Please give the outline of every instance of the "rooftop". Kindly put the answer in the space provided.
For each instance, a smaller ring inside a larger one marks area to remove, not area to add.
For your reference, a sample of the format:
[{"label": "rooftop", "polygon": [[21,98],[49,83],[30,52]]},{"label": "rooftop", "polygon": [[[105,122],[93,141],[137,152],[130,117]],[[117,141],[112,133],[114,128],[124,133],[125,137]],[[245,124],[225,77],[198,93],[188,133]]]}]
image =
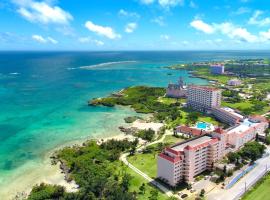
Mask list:
[{"label": "rooftop", "polygon": [[227,107],[221,107],[223,108],[219,108],[221,109],[232,114],[233,115],[234,115],[242,119],[245,117],[240,114],[236,112],[234,112],[236,111],[231,108]]},{"label": "rooftop", "polygon": [[177,144],[174,146],[170,148],[176,151],[183,151],[185,147],[189,146],[191,147],[195,147],[204,143],[212,141],[212,138],[209,136],[204,136],[196,138],[195,138],[192,140],[187,141],[182,143]]},{"label": "rooftop", "polygon": [[193,85],[189,85],[188,88],[197,89],[211,91],[219,91],[220,89],[212,87],[204,86]]},{"label": "rooftop", "polygon": [[259,123],[254,123],[249,120],[250,119],[245,119],[241,124],[232,129],[227,132],[229,134],[235,133],[237,134],[241,134],[248,130],[252,127],[254,127]]}]

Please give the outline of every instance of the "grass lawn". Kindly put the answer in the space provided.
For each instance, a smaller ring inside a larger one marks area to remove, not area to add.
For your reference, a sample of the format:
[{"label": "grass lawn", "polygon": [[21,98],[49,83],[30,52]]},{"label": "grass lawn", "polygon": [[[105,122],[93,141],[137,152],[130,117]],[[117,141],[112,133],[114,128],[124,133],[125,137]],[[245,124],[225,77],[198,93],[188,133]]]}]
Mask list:
[{"label": "grass lawn", "polygon": [[166,143],[170,144],[174,144],[180,142],[184,141],[183,140],[183,139],[175,137],[176,136],[171,135],[167,135],[164,140],[163,142]]},{"label": "grass lawn", "polygon": [[129,162],[140,170],[142,171],[152,178],[155,178],[157,174],[157,153],[148,153],[144,154],[136,154],[133,156],[128,157],[128,160]]},{"label": "grass lawn", "polygon": [[269,174],[260,182],[243,197],[242,200],[270,200],[269,190],[270,188],[270,176]]},{"label": "grass lawn", "polygon": [[[147,199],[151,196],[150,192],[154,190],[158,191],[158,200],[164,200],[168,199],[167,195],[166,195],[147,182],[144,178],[139,175],[125,165],[124,164],[120,164],[118,167],[119,173],[127,173],[131,175],[132,177],[132,178],[130,182],[130,191],[135,191],[137,194],[138,200],[143,200]],[[144,182],[145,186],[145,194],[139,194],[140,191],[139,188]]]}]

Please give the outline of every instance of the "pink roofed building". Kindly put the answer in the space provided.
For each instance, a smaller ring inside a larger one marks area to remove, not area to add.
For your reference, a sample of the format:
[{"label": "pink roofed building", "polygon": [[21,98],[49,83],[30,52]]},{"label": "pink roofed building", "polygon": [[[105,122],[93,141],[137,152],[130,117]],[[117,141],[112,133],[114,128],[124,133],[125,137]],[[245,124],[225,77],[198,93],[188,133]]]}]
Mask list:
[{"label": "pink roofed building", "polygon": [[[256,135],[264,132],[268,127],[268,120],[261,116],[252,116],[245,119],[240,123],[226,130],[218,128],[210,134],[200,135],[199,131],[193,134],[199,136],[181,143],[176,144],[170,147],[165,148],[163,152],[159,154],[157,163],[158,167],[157,177],[171,185],[174,186],[180,182],[184,181],[189,182],[193,182],[196,175],[198,175],[204,171],[212,168],[214,163],[223,158],[228,152],[237,150],[242,147],[245,143],[254,139]],[[191,131],[185,128],[181,131]]]}]

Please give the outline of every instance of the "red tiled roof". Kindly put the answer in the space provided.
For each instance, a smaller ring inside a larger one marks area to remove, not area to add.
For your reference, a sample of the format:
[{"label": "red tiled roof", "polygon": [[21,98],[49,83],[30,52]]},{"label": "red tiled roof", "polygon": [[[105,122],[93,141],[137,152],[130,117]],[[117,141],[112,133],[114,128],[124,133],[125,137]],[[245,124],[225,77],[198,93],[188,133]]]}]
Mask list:
[{"label": "red tiled roof", "polygon": [[221,128],[219,127],[217,128],[216,128],[214,132],[216,133],[223,134],[224,134],[225,131]]},{"label": "red tiled roof", "polygon": [[180,157],[176,157],[174,158],[167,155],[163,153],[160,153],[159,156],[160,157],[164,159],[173,163],[177,162],[181,160]]},{"label": "red tiled roof", "polygon": [[175,129],[179,132],[181,132],[187,134],[192,134],[194,136],[199,136],[205,134],[205,131],[190,127],[186,126],[179,126]]},{"label": "red tiled roof", "polygon": [[218,91],[221,89],[211,87],[203,86],[194,85],[190,85],[189,88],[200,89],[201,90],[214,91]]},{"label": "red tiled roof", "polygon": [[168,147],[167,148],[166,146],[165,151],[167,151],[171,153],[176,155],[180,155],[180,152],[172,149]]}]

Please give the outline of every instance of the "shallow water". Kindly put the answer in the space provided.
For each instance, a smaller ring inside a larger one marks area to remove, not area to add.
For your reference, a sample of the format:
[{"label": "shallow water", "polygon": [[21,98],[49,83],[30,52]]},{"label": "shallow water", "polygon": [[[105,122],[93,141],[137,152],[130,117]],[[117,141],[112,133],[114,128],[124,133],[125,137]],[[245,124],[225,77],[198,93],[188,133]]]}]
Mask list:
[{"label": "shallow water", "polygon": [[265,57],[270,54],[265,52],[140,52],[0,52],[0,180],[0,188],[12,182],[19,176],[23,175],[24,171],[40,166],[44,159],[45,153],[64,143],[94,137],[115,135],[119,133],[118,126],[124,123],[123,117],[136,114],[127,108],[87,107],[87,101],[93,98],[105,96],[117,90],[134,85],[165,86],[171,81],[176,81],[180,74],[187,83],[202,84],[208,84],[205,80],[190,77],[186,71],[172,71],[163,67],[171,64],[204,60],[213,60],[254,57]]}]

